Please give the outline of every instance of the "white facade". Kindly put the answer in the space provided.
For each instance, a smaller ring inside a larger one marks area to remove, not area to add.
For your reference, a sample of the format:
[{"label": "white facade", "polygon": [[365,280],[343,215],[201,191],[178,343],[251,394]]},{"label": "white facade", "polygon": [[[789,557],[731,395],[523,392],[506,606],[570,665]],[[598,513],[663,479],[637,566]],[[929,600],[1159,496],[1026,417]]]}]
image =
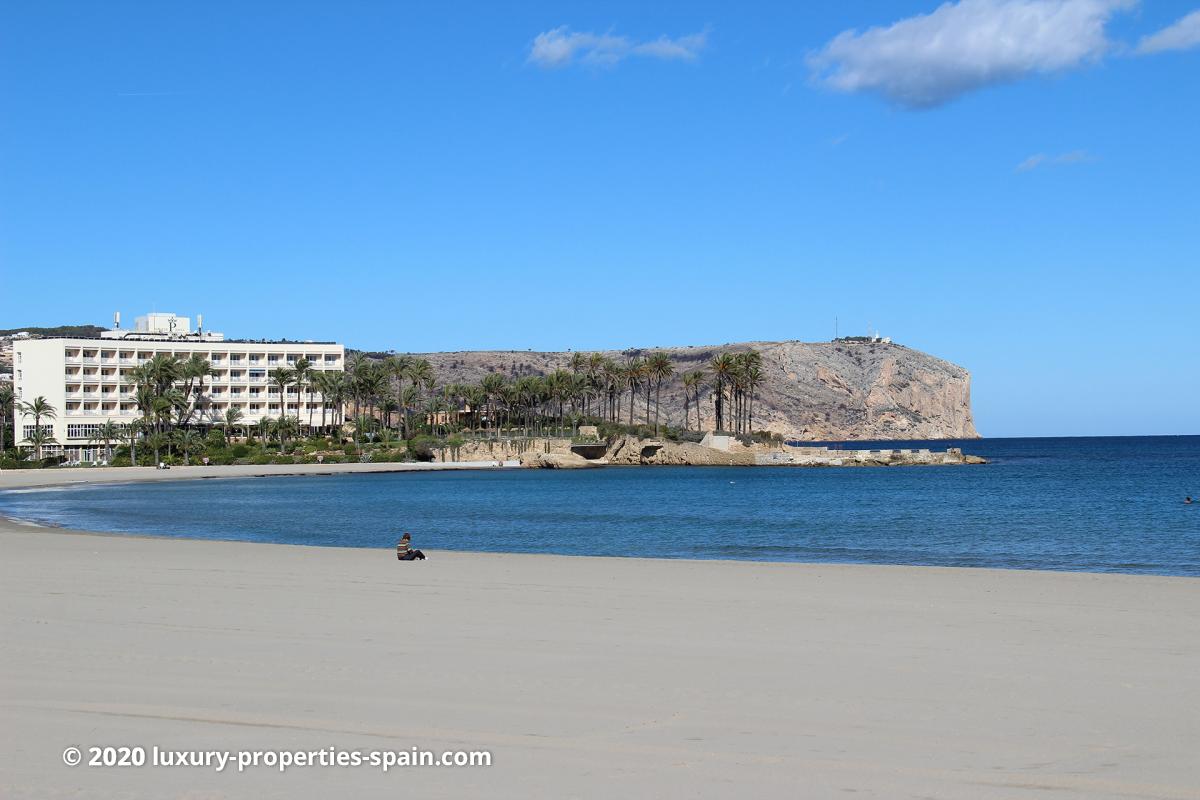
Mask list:
[{"label": "white facade", "polygon": [[[204,379],[204,404],[193,419],[198,424],[220,423],[229,408],[241,410],[244,423],[253,423],[265,416],[277,417],[283,415],[298,417],[302,425],[321,423],[322,395],[290,386],[284,399],[268,379],[271,369],[294,366],[301,357],[308,360],[313,371],[344,371],[344,345],[328,343],[226,341],[193,335],[172,340],[153,335],[142,338],[135,332],[127,332],[123,339],[65,338],[19,340],[14,343],[13,374],[17,402],[26,403],[41,395],[56,409],[56,419],[41,421],[58,443],[44,449],[48,452],[66,451],[71,456],[96,447],[87,440],[107,420],[124,425],[142,416],[136,404],[136,387],[125,373],[160,353],[186,359],[196,354],[209,360],[217,375]],[[18,411],[14,415],[16,440],[20,443],[33,428],[34,420]]]}]

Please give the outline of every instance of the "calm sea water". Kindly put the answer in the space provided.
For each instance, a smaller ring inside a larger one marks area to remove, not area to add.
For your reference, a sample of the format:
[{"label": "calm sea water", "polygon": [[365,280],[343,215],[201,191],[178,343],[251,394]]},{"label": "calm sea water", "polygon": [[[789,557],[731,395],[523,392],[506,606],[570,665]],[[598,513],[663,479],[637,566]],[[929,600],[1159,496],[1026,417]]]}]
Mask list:
[{"label": "calm sea water", "polygon": [[74,528],[180,537],[337,546],[392,547],[400,530],[412,531],[415,547],[441,549],[651,557],[935,565],[1200,575],[1200,505],[1184,505],[1185,494],[1200,498],[1200,436],[1132,438],[1004,439],[929,443],[937,449],[957,444],[993,460],[988,466],[828,469],[659,467],[564,471],[447,472],[212,480],[0,493],[0,514]]}]

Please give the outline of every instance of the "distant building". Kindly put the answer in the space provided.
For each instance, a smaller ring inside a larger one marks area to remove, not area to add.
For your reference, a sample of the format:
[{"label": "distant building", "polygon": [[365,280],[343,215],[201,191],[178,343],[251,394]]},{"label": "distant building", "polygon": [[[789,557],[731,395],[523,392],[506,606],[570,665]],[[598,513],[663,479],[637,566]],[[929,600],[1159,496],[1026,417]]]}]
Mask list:
[{"label": "distant building", "polygon": [[[88,440],[105,421],[124,425],[142,416],[136,402],[136,388],[128,377],[129,370],[162,353],[185,360],[196,354],[208,360],[216,374],[204,381],[203,389],[195,387],[197,406],[196,422],[203,425],[218,423],[229,409],[240,409],[245,423],[253,424],[265,416],[296,416],[306,424],[311,410],[319,417],[323,406],[330,409],[320,394],[290,386],[284,398],[269,382],[270,369],[293,366],[302,357],[316,370],[343,371],[345,362],[344,345],[333,343],[226,340],[223,334],[203,331],[201,318],[193,333],[189,318],[168,314],[151,314],[137,318],[135,330],[120,329],[118,315],[115,327],[96,338],[64,337],[14,341],[13,371],[16,397],[22,403],[43,395],[56,411],[56,419],[42,422],[58,443],[42,449],[47,453],[61,453],[71,458],[87,457],[97,449]],[[33,420],[16,411],[13,416],[18,443],[33,431]]]}]

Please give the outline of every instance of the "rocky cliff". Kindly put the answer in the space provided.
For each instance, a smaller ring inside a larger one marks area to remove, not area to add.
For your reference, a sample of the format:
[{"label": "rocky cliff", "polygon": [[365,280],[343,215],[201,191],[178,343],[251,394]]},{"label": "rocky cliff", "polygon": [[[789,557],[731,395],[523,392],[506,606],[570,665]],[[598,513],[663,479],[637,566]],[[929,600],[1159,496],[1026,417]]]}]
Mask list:
[{"label": "rocky cliff", "polygon": [[[762,355],[765,380],[755,400],[754,426],[796,439],[815,440],[977,438],[970,407],[970,375],[965,369],[927,354],[895,344],[863,342],[810,343],[787,341],[660,349],[672,358],[677,376],[662,387],[662,420],[676,426],[685,422],[681,373],[703,367],[719,352],[735,353],[756,348]],[[499,372],[511,378],[569,368],[571,354],[522,351],[477,351],[419,354],[432,362],[441,380],[448,382],[477,382],[490,372]],[[701,422],[706,430],[714,426],[714,410],[710,390],[702,395]],[[649,350],[608,351],[604,354],[616,360],[645,355]],[[644,418],[644,402],[640,397],[635,407],[635,422]],[[627,418],[629,393],[625,394],[622,417]],[[690,428],[696,428],[696,410],[690,412]]]}]

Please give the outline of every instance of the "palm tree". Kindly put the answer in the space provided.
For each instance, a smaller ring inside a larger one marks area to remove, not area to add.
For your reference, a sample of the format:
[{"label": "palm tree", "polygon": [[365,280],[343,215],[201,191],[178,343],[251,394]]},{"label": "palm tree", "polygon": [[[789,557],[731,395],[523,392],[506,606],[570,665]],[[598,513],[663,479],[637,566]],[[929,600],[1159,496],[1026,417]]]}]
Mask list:
[{"label": "palm tree", "polygon": [[235,428],[239,427],[240,423],[244,416],[242,411],[237,408],[230,408],[225,411],[222,423],[227,439]]},{"label": "palm tree", "polygon": [[165,394],[171,387],[184,378],[183,362],[172,355],[158,353],[153,356],[140,368],[144,382],[152,388],[155,394],[160,395]]},{"label": "palm tree", "polygon": [[11,385],[4,385],[0,387],[0,454],[1,456],[5,448],[5,431],[13,414],[16,402],[15,394]]},{"label": "palm tree", "polygon": [[88,441],[93,442],[102,443],[105,448],[105,459],[106,463],[111,463],[112,459],[112,442],[121,440],[122,434],[120,426],[110,420],[99,425],[93,434],[89,437]]},{"label": "palm tree", "polygon": [[181,424],[189,424],[194,411],[202,409],[205,404],[203,395],[204,385],[204,378],[212,376],[216,377],[217,372],[212,366],[209,360],[198,354],[193,354],[185,361],[178,362],[178,374],[184,381],[183,394],[191,404],[187,409],[185,415],[181,420]]},{"label": "palm tree", "polygon": [[34,416],[34,433],[39,434],[35,439],[27,436],[26,440],[35,448],[35,458],[40,461],[42,457],[42,448],[44,444],[55,443],[52,435],[44,435],[41,422],[43,418],[50,419],[56,419],[56,408],[48,402],[44,396],[37,396],[31,403],[17,403],[17,410],[21,412],[22,417]]},{"label": "palm tree", "polygon": [[643,360],[639,358],[628,359],[623,367],[624,375],[624,380],[630,392],[629,419],[629,425],[633,427],[634,421],[634,401],[637,391],[640,386],[641,380],[643,373]]},{"label": "palm tree", "polygon": [[39,427],[35,427],[25,439],[35,450],[36,458],[40,462],[42,449],[45,445],[58,443],[50,431],[45,430]]},{"label": "palm tree", "polygon": [[383,396],[390,388],[390,381],[382,365],[375,362],[368,362],[361,370],[357,378],[357,388],[367,405],[368,414],[373,416],[377,406]]},{"label": "palm tree", "polygon": [[198,432],[189,428],[177,430],[174,434],[174,442],[184,454],[184,466],[190,465],[190,451],[204,447],[204,440]]},{"label": "palm tree", "polygon": [[268,416],[264,416],[259,419],[257,426],[261,447],[261,452],[265,454],[271,436],[275,426],[274,420]]},{"label": "palm tree", "polygon": [[699,369],[690,371],[684,375],[683,381],[685,400],[685,427],[688,427],[688,419],[687,419],[689,392],[695,397],[695,404],[697,415],[697,431],[702,431],[700,392],[705,380],[707,374],[702,370]]},{"label": "palm tree", "polygon": [[280,454],[286,453],[286,449],[287,437],[294,435],[298,435],[300,427],[299,417],[294,417],[285,415],[281,415],[274,423],[274,431],[279,440],[280,446]]},{"label": "palm tree", "polygon": [[277,389],[280,395],[280,406],[281,416],[285,416],[287,412],[287,388],[296,382],[296,373],[294,369],[285,367],[281,367],[270,371],[269,376],[270,384],[274,385]]},{"label": "palm tree", "polygon": [[483,377],[480,386],[485,395],[488,406],[488,426],[494,429],[496,438],[499,438],[499,429],[496,425],[496,415],[495,411],[497,402],[503,395],[507,384],[504,376],[499,373],[490,373]]},{"label": "palm tree", "polygon": [[478,432],[481,420],[481,409],[489,400],[488,391],[481,385],[472,385],[464,388],[462,397],[465,407],[469,412],[472,431]]},{"label": "palm tree", "polygon": [[572,374],[564,370],[554,370],[546,379],[545,383],[550,399],[557,403],[558,411],[558,434],[562,435],[564,420],[564,403],[568,396],[572,383]]},{"label": "palm tree", "polygon": [[578,375],[587,365],[587,357],[584,353],[578,352],[574,352],[570,358],[569,365],[572,374]]},{"label": "palm tree", "polygon": [[293,367],[295,383],[297,387],[298,398],[297,411],[299,414],[300,402],[303,397],[306,390],[309,392],[310,396],[308,404],[309,408],[309,427],[311,428],[312,415],[311,402],[311,388],[309,380],[313,372],[312,364],[308,359],[302,356],[296,360]]},{"label": "palm tree", "polygon": [[435,378],[432,366],[426,359],[419,358],[412,359],[406,372],[406,376],[409,380],[412,387],[417,388],[424,385],[430,392],[434,384]]},{"label": "palm tree", "polygon": [[715,379],[714,394],[716,431],[724,430],[725,387],[731,380],[736,367],[736,363],[732,355],[726,353],[722,353],[713,358],[710,365]]},{"label": "palm tree", "polygon": [[166,434],[160,431],[153,431],[146,439],[145,444],[153,450],[155,464],[159,464],[161,460],[160,453],[162,449],[169,446],[170,441]]},{"label": "palm tree", "polygon": [[394,391],[389,386],[382,395],[379,402],[379,412],[383,415],[384,429],[390,429],[391,425],[392,414],[400,410],[400,405],[397,397]]},{"label": "palm tree", "polygon": [[586,414],[591,398],[595,396],[596,390],[593,380],[586,373],[574,374],[571,383],[571,390],[572,408],[574,419],[572,427],[573,435],[579,422],[582,418],[581,414]]},{"label": "palm tree", "polygon": [[411,409],[415,407],[419,401],[420,397],[419,389],[416,386],[410,385],[403,388],[398,398],[403,414],[401,418],[403,423],[403,435],[405,439],[410,438],[410,432],[411,422],[410,415]]},{"label": "palm tree", "polygon": [[426,401],[425,408],[425,412],[429,421],[429,430],[430,434],[435,436],[439,434],[438,427],[439,426],[438,419],[448,411],[448,406],[441,398],[435,397],[431,397]]},{"label": "palm tree", "polygon": [[532,376],[524,376],[518,379],[513,386],[514,390],[514,398],[519,408],[523,410],[522,421],[523,435],[527,437],[530,435],[530,429],[532,421],[532,412],[540,391],[540,380]]},{"label": "palm tree", "polygon": [[620,391],[624,381],[624,373],[623,368],[611,359],[606,358],[602,367],[602,373],[608,399],[608,417],[613,423],[618,421],[620,410]]},{"label": "palm tree", "polygon": [[138,420],[134,420],[122,427],[122,441],[126,442],[130,449],[130,454],[131,466],[137,466],[138,462],[137,460],[136,447],[137,440],[142,432],[144,427],[142,421]]},{"label": "palm tree", "polygon": [[360,383],[364,371],[369,367],[370,361],[364,353],[356,352],[346,358],[346,366],[344,376],[348,397],[354,401],[354,415],[356,419],[359,415],[361,398]]},{"label": "palm tree", "polygon": [[668,355],[662,352],[654,352],[647,361],[647,369],[650,379],[654,382],[655,390],[655,410],[654,419],[655,437],[659,432],[659,419],[661,388],[663,382],[671,378],[674,373],[674,367]]},{"label": "palm tree", "polygon": [[334,413],[335,423],[340,425],[344,419],[344,407],[347,395],[347,385],[345,373],[341,372],[329,372],[323,373],[321,390],[323,399],[322,420],[322,427],[325,427],[326,406],[331,406]]},{"label": "palm tree", "polygon": [[[152,410],[155,421],[156,430],[161,433],[167,432],[174,422],[180,421],[186,413],[188,406],[188,399],[180,389],[170,386],[162,393],[155,396],[152,403]],[[170,439],[166,439],[168,449],[170,445]]]},{"label": "palm tree", "polygon": [[745,371],[744,378],[745,384],[748,394],[748,420],[747,431],[753,434],[753,404],[756,391],[762,384],[764,380],[763,372],[760,367],[754,364],[750,364]]}]

